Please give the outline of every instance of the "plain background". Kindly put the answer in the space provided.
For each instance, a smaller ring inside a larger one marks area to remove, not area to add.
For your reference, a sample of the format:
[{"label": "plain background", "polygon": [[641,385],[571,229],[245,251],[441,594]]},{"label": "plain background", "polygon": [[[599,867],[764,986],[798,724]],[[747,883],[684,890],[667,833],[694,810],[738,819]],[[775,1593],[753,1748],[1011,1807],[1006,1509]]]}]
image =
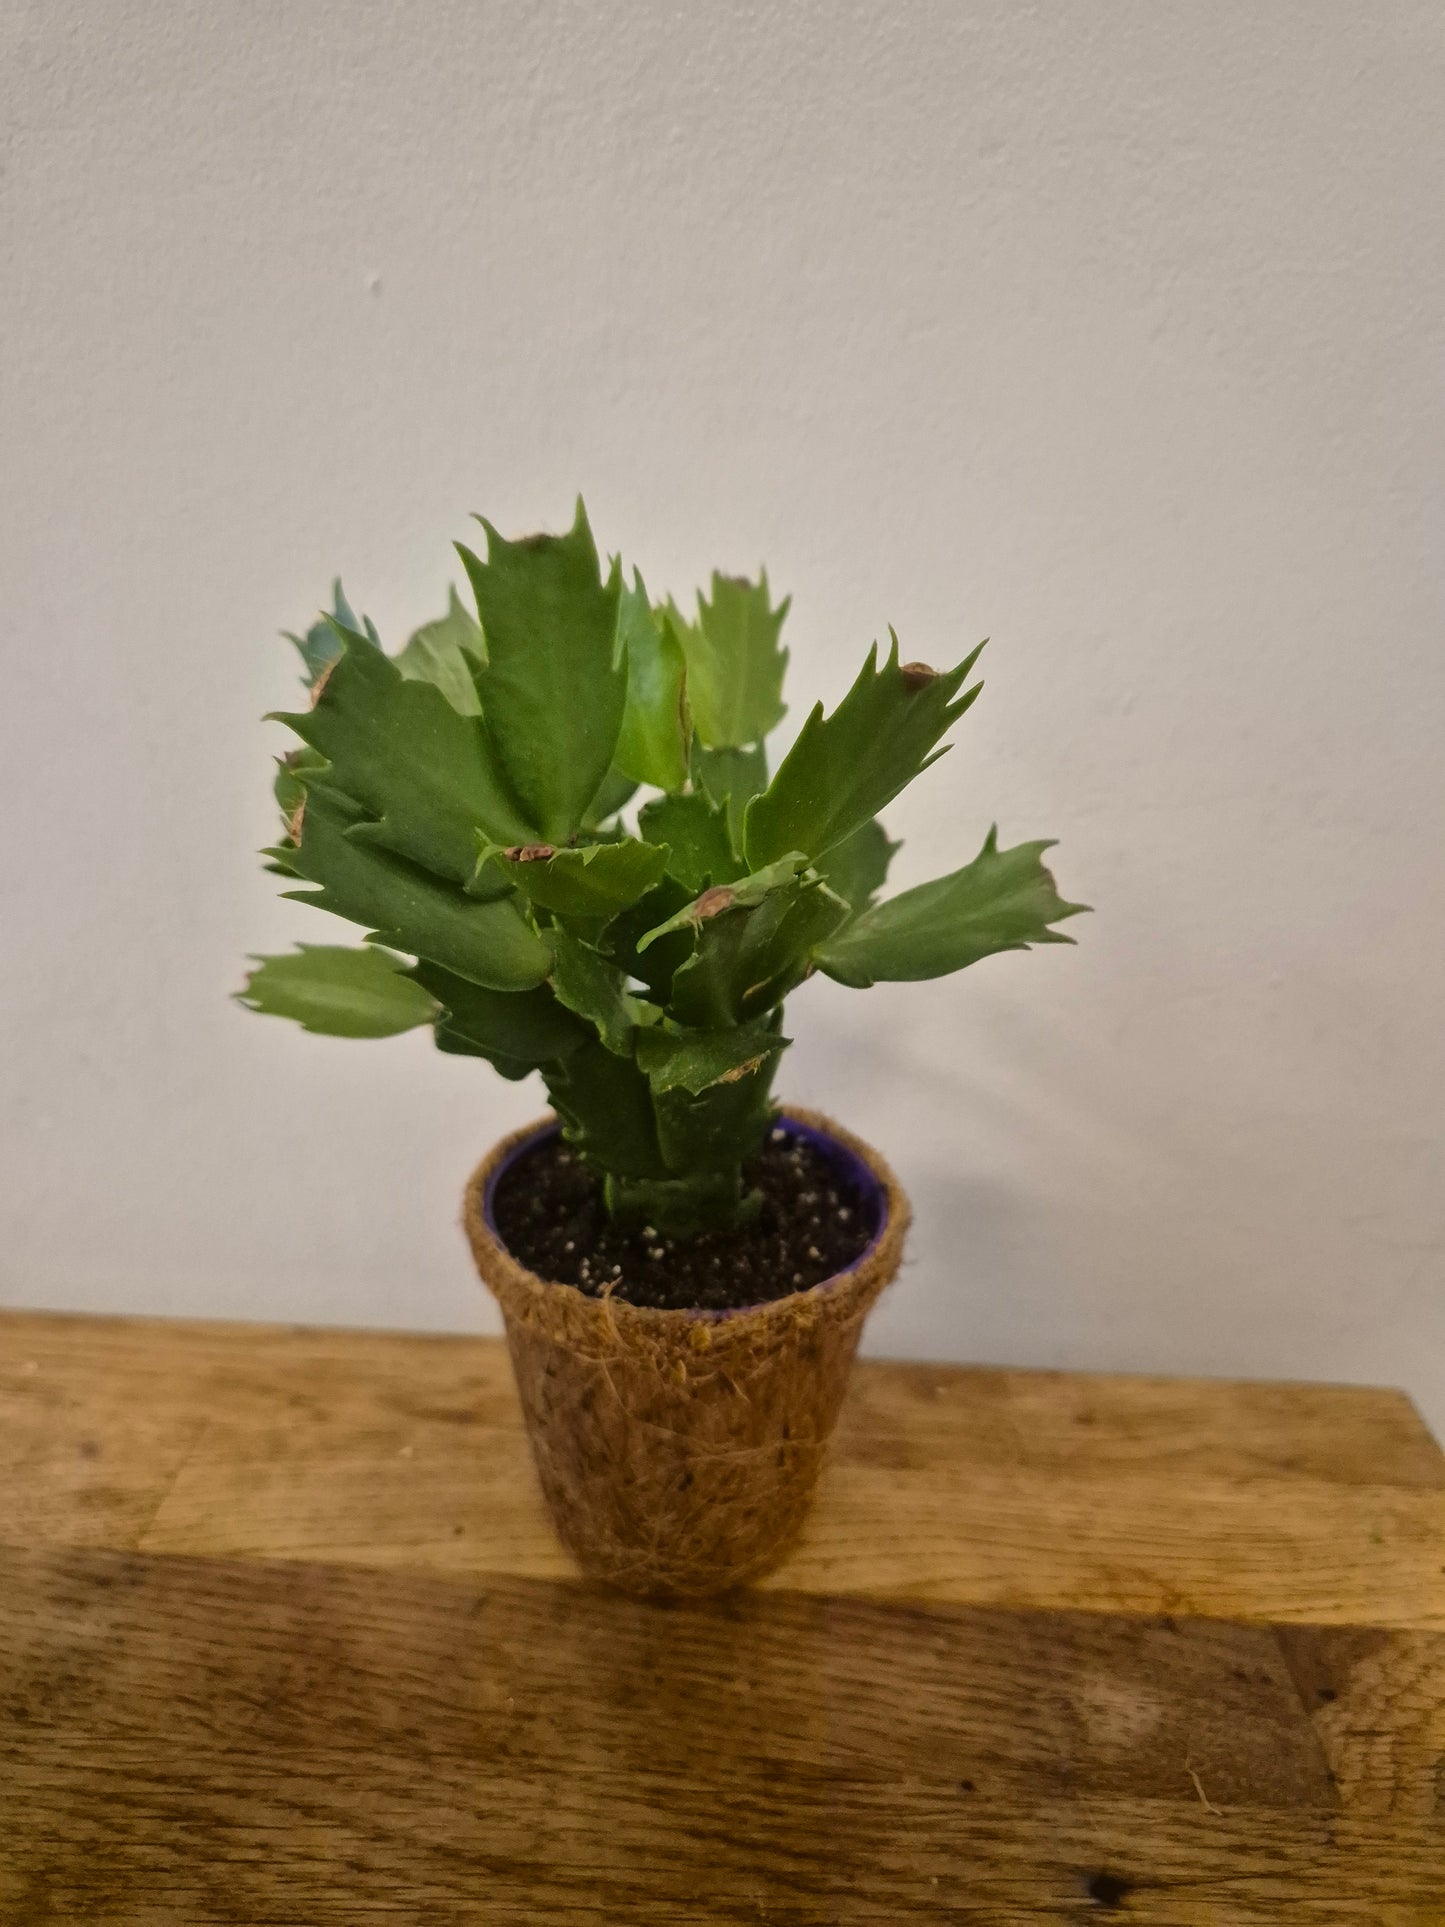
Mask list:
[{"label": "plain background", "polygon": [[280,902],[253,853],[272,833],[268,758],[286,739],[258,716],[295,696],[295,663],[275,632],[307,623],[337,571],[392,645],[439,607],[473,509],[514,533],[565,523],[581,488],[601,540],[683,595],[714,566],[769,569],[794,598],[791,729],[816,694],[834,701],[889,620],[911,656],[950,662],[988,632],[987,689],[949,756],[889,814],[904,884],[966,861],[995,817],[1006,841],[1052,833],[1064,893],[1095,904],[1074,948],[1003,957],[936,985],[800,992],[782,1088],[865,1131],[894,1159],[918,1207],[910,1268],[869,1329],[878,1352],[1041,1364],[1399,1382],[1445,1426],[1442,730],[1445,17],[1437,0],[888,4],[532,5],[8,0],[0,66],[0,608],[4,1042],[0,1124],[0,1298],[11,1304],[476,1329],[495,1325],[456,1230],[459,1186],[475,1157],[541,1100],[413,1037],[366,1045],[315,1039],[229,1004],[247,952],[345,936],[332,920]]}]

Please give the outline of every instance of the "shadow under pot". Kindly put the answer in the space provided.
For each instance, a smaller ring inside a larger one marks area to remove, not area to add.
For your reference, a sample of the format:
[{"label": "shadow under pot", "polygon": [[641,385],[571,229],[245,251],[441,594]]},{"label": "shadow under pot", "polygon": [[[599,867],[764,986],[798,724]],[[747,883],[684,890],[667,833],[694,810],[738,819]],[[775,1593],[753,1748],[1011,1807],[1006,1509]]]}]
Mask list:
[{"label": "shadow under pot", "polygon": [[641,1597],[697,1597],[725,1591],[760,1577],[779,1562],[799,1535],[839,1411],[865,1317],[898,1269],[910,1216],[907,1200],[888,1166],[871,1148],[820,1114],[789,1108],[775,1121],[774,1142],[806,1145],[855,1203],[867,1244],[851,1263],[811,1287],[777,1293],[782,1279],[759,1280],[759,1302],[737,1309],[660,1308],[542,1278],[511,1254],[497,1230],[497,1187],[559,1133],[552,1117],[503,1139],[476,1169],[465,1191],[464,1222],[479,1272],[501,1306],[521,1404],[541,1485],[558,1534],[586,1573]]}]

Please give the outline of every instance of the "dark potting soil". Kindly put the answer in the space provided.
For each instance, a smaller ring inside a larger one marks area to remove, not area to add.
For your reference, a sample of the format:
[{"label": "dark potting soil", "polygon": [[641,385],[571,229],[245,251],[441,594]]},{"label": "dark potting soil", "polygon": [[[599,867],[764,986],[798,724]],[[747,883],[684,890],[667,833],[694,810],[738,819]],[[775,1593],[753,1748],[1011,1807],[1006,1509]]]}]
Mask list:
[{"label": "dark potting soil", "polygon": [[548,1137],[516,1159],[499,1180],[491,1202],[496,1229],[511,1254],[541,1278],[574,1285],[592,1296],[612,1295],[637,1305],[661,1308],[731,1310],[767,1302],[820,1283],[859,1259],[877,1231],[875,1203],[808,1141],[774,1129],[759,1156],[744,1166],[744,1184],[761,1196],[757,1215],[737,1228],[689,1237],[660,1235],[651,1227],[614,1225],[605,1212],[601,1183],[559,1135]]}]

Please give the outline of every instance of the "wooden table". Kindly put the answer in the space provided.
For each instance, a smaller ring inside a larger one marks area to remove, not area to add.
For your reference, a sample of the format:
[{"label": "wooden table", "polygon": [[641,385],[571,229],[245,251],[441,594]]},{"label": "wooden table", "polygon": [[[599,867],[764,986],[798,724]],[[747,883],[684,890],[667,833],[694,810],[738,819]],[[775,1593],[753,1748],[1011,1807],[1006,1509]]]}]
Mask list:
[{"label": "wooden table", "polygon": [[809,1539],[763,1590],[708,1606],[659,1610],[584,1586],[550,1537],[535,1491],[503,1350],[488,1340],[0,1314],[0,1919],[4,1926],[249,1923],[297,1927],[704,1923],[1035,1922],[1106,1915],[1148,1923],[1445,1923],[1445,1460],[1404,1397],[1388,1391],[871,1364],[860,1368]]}]

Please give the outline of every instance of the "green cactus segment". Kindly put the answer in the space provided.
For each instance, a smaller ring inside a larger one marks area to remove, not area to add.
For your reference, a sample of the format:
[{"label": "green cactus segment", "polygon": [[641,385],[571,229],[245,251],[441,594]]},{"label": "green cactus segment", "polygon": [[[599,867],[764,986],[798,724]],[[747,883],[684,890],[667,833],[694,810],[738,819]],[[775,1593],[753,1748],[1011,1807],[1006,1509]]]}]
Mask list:
[{"label": "green cactus segment", "polygon": [[713,573],[711,602],[698,596],[698,621],[688,624],[671,605],[667,612],[676,627],[687,662],[688,696],[698,741],[710,748],[747,748],[762,740],[781,720],[786,711],[781,692],[789,654],[778,642],[791,599],[773,608],[765,570],[757,582]]},{"label": "green cactus segment", "polygon": [[476,597],[488,660],[478,676],[482,710],[510,788],[535,826],[535,839],[563,843],[580,828],[611,766],[625,707],[628,674],[625,655],[618,650],[619,563],[604,583],[592,534],[580,498],[573,528],[566,536],[540,535],[511,543],[485,521],[489,554],[485,564],[467,548],[459,549]]},{"label": "green cactus segment", "polygon": [[482,712],[476,682],[478,669],[485,660],[485,647],[480,626],[451,588],[446,615],[419,628],[395,657],[396,668],[408,679],[427,681],[439,689],[453,708],[463,715],[478,716]]},{"label": "green cactus segment", "polygon": [[645,804],[639,812],[639,828],[645,840],[667,848],[666,871],[694,897],[712,884],[730,882],[742,875],[743,867],[730,837],[725,809],[713,804],[705,794],[696,791],[683,795],[659,797]]},{"label": "green cactus segment", "polygon": [[769,1011],[813,972],[812,954],[847,915],[846,906],[818,880],[800,878],[781,888],[753,911],[722,916],[700,932],[694,956],[673,975],[672,1008],[679,1021],[703,1026],[747,1022]]},{"label": "green cactus segment", "polygon": [[614,766],[608,773],[589,807],[582,829],[584,834],[596,833],[630,801],[639,786],[636,781]]},{"label": "green cactus segment", "polygon": [[782,887],[792,884],[807,866],[807,858],[800,852],[793,851],[762,870],[741,877],[734,883],[709,889],[691,899],[665,920],[644,934],[636,947],[643,953],[656,942],[676,932],[696,932],[705,924],[723,913],[753,909]]},{"label": "green cactus segment", "polygon": [[874,817],[819,858],[813,866],[832,889],[857,913],[868,907],[886,880],[892,857],[902,845],[889,839],[881,823]]},{"label": "green cactus segment", "polygon": [[[714,1115],[708,1129],[700,1114],[688,1115],[688,1107],[708,1103],[672,1092],[658,1100],[636,1062],[610,1054],[602,1044],[592,1042],[543,1072],[549,1096],[569,1142],[604,1175],[605,1198],[610,1212],[665,1232],[693,1233],[710,1225],[735,1221],[744,1207],[740,1178],[741,1160],[760,1144],[770,1114],[766,1100],[749,1091],[751,1110],[745,1120],[739,1118],[739,1099],[732,1097],[733,1118]],[[740,1155],[738,1145],[746,1137],[748,1149]],[[663,1153],[666,1140],[673,1162]]]},{"label": "green cactus segment", "polygon": [[459,884],[467,883],[476,869],[478,826],[497,844],[514,845],[533,841],[536,832],[516,804],[499,769],[488,729],[481,717],[460,715],[434,684],[404,678],[394,662],[349,631],[342,631],[343,650],[321,683],[314,706],[307,712],[275,714],[329,765],[324,771],[313,767],[305,782],[313,795],[323,788],[349,797],[374,819],[362,836]]},{"label": "green cactus segment", "polygon": [[637,1036],[636,1058],[657,1094],[680,1090],[696,1097],[716,1087],[736,1083],[758,1071],[787,1048],[789,1040],[759,1023],[712,1030],[689,1028],[670,1024],[649,1029]]},{"label": "green cactus segment", "polygon": [[639,900],[660,881],[668,866],[668,849],[649,842],[627,837],[580,847],[556,849],[548,844],[521,845],[505,851],[484,843],[479,869],[490,863],[535,906],[565,917],[606,920]]},{"label": "green cactus segment", "polygon": [[692,956],[691,928],[677,927],[656,941],[648,942],[660,925],[671,922],[698,894],[667,875],[657,888],[611,921],[596,938],[597,947],[629,977],[639,980],[658,1003],[666,1005],[674,972]]},{"label": "green cactus segment", "polygon": [[[770,1093],[779,1058],[788,1041],[766,1026],[750,1025],[733,1032],[731,1042],[716,1033],[685,1032],[668,1040],[673,1047],[664,1054],[656,1031],[639,1040],[639,1055],[646,1054],[658,1120],[659,1142],[666,1162],[680,1175],[675,1193],[650,1199],[651,1208],[670,1226],[704,1217],[720,1223],[752,1208],[742,1184],[743,1165],[760,1149],[776,1112]],[[723,1176],[725,1188],[720,1191],[707,1183],[710,1174]]]},{"label": "green cactus segment", "polygon": [[552,963],[550,949],[509,898],[478,902],[429,872],[357,837],[356,831],[365,827],[344,798],[313,788],[306,801],[296,836],[270,854],[297,876],[320,886],[317,890],[284,893],[367,927],[384,943],[439,964],[486,988],[516,991],[529,989],[545,980]]},{"label": "green cactus segment", "polygon": [[691,728],[686,695],[686,665],[681,637],[667,611],[653,611],[641,575],[635,572],[633,587],[622,589],[618,615],[618,637],[626,657],[627,677],[626,701],[614,756],[617,767],[635,780],[668,792],[682,791],[688,781]]},{"label": "green cactus segment", "polygon": [[590,1040],[556,1065],[544,1068],[543,1075],[549,1098],[562,1121],[565,1137],[611,1182],[618,1178],[664,1180],[670,1176],[659,1145],[656,1112],[649,1083],[633,1059],[610,1052],[600,1040]]},{"label": "green cactus segment", "polygon": [[757,1026],[744,1036],[742,1056],[736,1043],[707,1033],[662,1035],[656,1028],[637,1032],[638,1059],[623,1059],[589,1047],[544,1075],[569,1140],[606,1171],[606,1198],[613,1213],[652,1225],[660,1232],[689,1232],[734,1221],[748,1206],[740,1183],[743,1164],[759,1149],[772,1118],[771,1079],[786,1040]]},{"label": "green cactus segment", "polygon": [[1049,943],[1071,943],[1073,939],[1050,926],[1088,907],[1065,902],[1057,893],[1053,876],[1040,859],[1052,842],[1036,841],[998,851],[996,829],[991,829],[979,857],[956,872],[919,886],[864,912],[817,949],[818,966],[846,986],[866,988],[879,981],[916,981],[955,972],[991,954]]},{"label": "green cactus segment", "polygon": [[768,786],[768,768],[765,746],[760,742],[748,747],[713,749],[694,743],[691,766],[694,786],[726,811],[729,832],[734,848],[741,853],[744,847],[743,826],[747,807],[752,798]]},{"label": "green cactus segment", "polygon": [[722,1230],[745,1222],[756,1212],[756,1199],[743,1195],[740,1163],[698,1171],[686,1176],[659,1180],[627,1178],[608,1172],[604,1180],[604,1198],[609,1215],[619,1222],[650,1227],[661,1235],[693,1236],[708,1230]]},{"label": "green cactus segment", "polygon": [[413,966],[410,975],[438,1009],[435,1043],[444,1052],[486,1058],[502,1075],[515,1080],[562,1060],[594,1036],[588,1026],[560,1004],[547,984],[519,992],[488,990],[422,959]]},{"label": "green cactus segment", "polygon": [[340,631],[344,630],[358,635],[375,647],[380,648],[378,633],[369,618],[357,619],[346,597],[339,577],[333,582],[333,610],[321,615],[303,635],[283,632],[302,657],[305,687],[312,689],[341,652],[342,644]]},{"label": "green cactus segment", "polygon": [[669,993],[669,1012],[683,1025],[707,1029],[747,1023],[770,1011],[813,970],[812,952],[848,917],[848,906],[793,854],[731,885],[714,886],[645,936],[639,945],[640,952],[676,933],[692,933],[693,953],[673,971]]},{"label": "green cactus segment", "polygon": [[254,958],[256,966],[236,998],[253,1011],[288,1017],[312,1033],[353,1038],[386,1038],[438,1020],[438,1000],[406,974],[406,961],[378,946],[302,946],[290,954]]},{"label": "green cactus segment", "polygon": [[746,853],[751,867],[758,868],[790,849],[802,849],[810,859],[820,858],[860,828],[942,753],[934,745],[976,698],[981,683],[957,694],[980,651],[976,650],[952,671],[936,672],[922,664],[899,665],[897,637],[893,636],[888,660],[878,669],[876,644],[849,693],[830,716],[817,704],[766,791],[749,804],[746,820]]},{"label": "green cactus segment", "polygon": [[559,1003],[591,1025],[606,1048],[617,1056],[631,1057],[636,1028],[660,1020],[661,1008],[629,993],[623,972],[586,941],[561,926],[552,932],[554,959],[551,983]]},{"label": "green cactus segment", "polygon": [[509,543],[487,523],[487,561],[461,550],[481,621],[451,591],[445,615],[420,627],[393,659],[335,585],[333,611],[298,638],[312,706],[282,717],[299,738],[274,777],[286,831],[266,857],[299,899],[353,921],[379,940],[357,950],[323,945],[257,961],[239,1000],[327,1035],[383,1037],[429,1023],[442,1051],[486,1060],[508,1079],[540,1072],[569,1142],[601,1181],[608,1210],[663,1233],[730,1225],[754,1207],[743,1181],[774,1116],[772,1084],[784,1049],[782,1000],[818,969],[850,987],[944,975],[997,951],[1071,941],[1055,927],[1082,908],[1060,898],[1038,841],[1000,852],[995,833],[965,868],[880,902],[895,849],[877,814],[941,753],[945,733],[979,694],[966,680],[979,652],[945,673],[874,651],[834,712],[815,708],[771,780],[763,741],[783,716],[785,601],[774,608],[767,583],[716,574],[691,623],[614,559],[605,578],[581,501],[571,531]]},{"label": "green cactus segment", "polygon": [[700,1170],[738,1164],[759,1150],[771,1116],[770,1089],[779,1051],[762,1055],[751,1069],[731,1081],[720,1081],[697,1095],[680,1088],[661,1090],[653,1086],[660,1144],[665,1162],[676,1175],[689,1176]]},{"label": "green cactus segment", "polygon": [[281,812],[284,825],[288,824],[305,801],[307,779],[312,776],[324,773],[327,767],[326,757],[304,744],[291,750],[279,759],[273,787],[275,798]]}]

